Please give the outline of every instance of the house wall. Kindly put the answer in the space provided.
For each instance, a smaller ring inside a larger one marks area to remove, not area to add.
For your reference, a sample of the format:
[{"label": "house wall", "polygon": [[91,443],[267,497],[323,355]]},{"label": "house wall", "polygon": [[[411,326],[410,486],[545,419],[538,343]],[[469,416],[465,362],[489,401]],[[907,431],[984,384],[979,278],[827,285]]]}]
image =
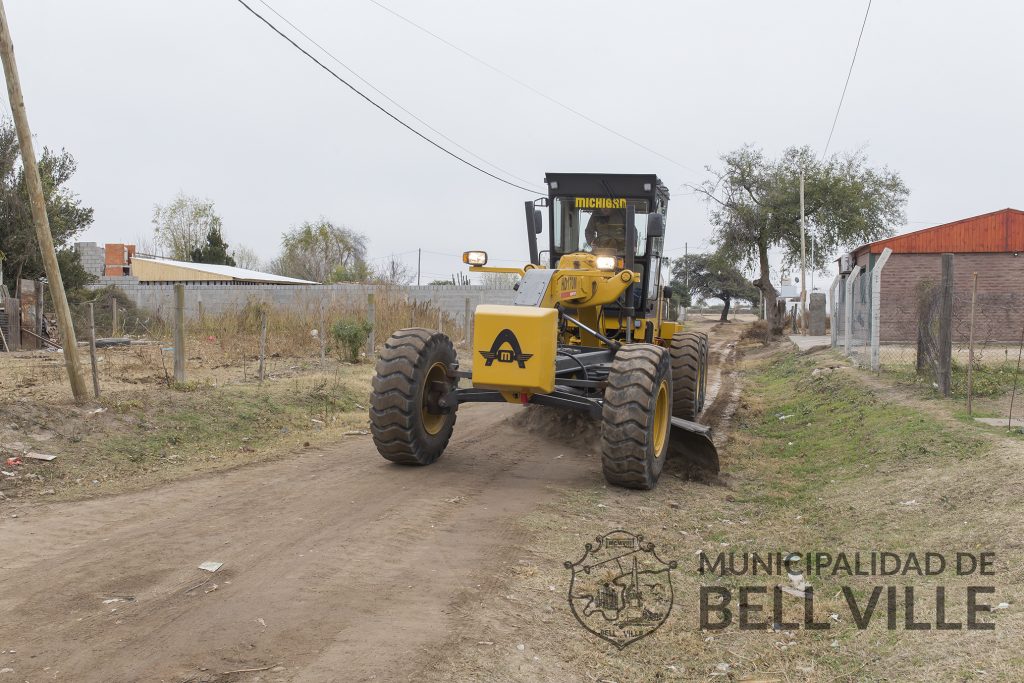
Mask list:
[{"label": "house wall", "polygon": [[[966,342],[969,337],[969,320],[973,272],[978,274],[975,340],[1012,342],[1019,341],[1024,320],[1024,254],[1004,253],[954,253],[954,343]],[[917,334],[919,293],[923,283],[937,285],[941,279],[941,254],[909,254],[893,253],[882,272],[881,285],[880,337],[882,342],[916,342]]]}]

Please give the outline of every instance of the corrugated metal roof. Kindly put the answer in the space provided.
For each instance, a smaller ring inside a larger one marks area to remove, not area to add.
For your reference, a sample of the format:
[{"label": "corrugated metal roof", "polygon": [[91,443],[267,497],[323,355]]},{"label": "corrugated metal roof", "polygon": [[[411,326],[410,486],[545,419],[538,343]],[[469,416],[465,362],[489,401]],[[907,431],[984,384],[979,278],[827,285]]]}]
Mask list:
[{"label": "corrugated metal roof", "polygon": [[895,253],[974,253],[1015,252],[1024,251],[1024,211],[1008,208],[927,228],[862,245],[852,252],[856,256],[866,253],[880,254],[887,246]]},{"label": "corrugated metal roof", "polygon": [[156,257],[145,257],[135,256],[132,261],[142,261],[166,265],[216,275],[232,280],[251,282],[286,284],[320,284],[315,282],[230,266],[222,265],[185,262]]}]

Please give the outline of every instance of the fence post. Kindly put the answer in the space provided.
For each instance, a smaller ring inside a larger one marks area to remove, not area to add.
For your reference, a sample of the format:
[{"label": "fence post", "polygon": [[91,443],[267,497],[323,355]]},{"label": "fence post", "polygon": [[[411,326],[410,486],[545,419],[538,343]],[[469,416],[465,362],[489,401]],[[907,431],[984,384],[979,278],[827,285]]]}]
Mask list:
[{"label": "fence post", "polygon": [[853,267],[851,272],[847,278],[844,291],[845,295],[844,328],[844,352],[846,356],[850,354],[851,331],[853,318],[853,287],[856,280],[861,271],[861,267],[858,265]]},{"label": "fence post", "polygon": [[951,390],[951,367],[953,315],[953,287],[954,265],[952,253],[942,253],[941,296],[938,345],[938,374],[937,381],[940,393],[945,397],[949,397]]},{"label": "fence post", "polygon": [[184,319],[185,297],[184,283],[174,284],[175,307],[174,350],[174,381],[179,384],[185,383],[185,323]]},{"label": "fence post", "polygon": [[839,308],[838,291],[841,280],[841,276],[837,275],[830,286],[829,291],[830,321],[831,343],[832,349],[838,345],[838,331],[839,323],[838,318]]},{"label": "fence post", "polygon": [[265,368],[266,346],[267,330],[268,322],[266,309],[261,314],[261,329],[259,343],[259,353],[258,380],[261,384],[265,377]]},{"label": "fence post", "polygon": [[322,296],[319,302],[319,327],[318,334],[320,358],[320,363],[322,369],[325,365],[325,359],[326,337],[324,304]]},{"label": "fence post", "polygon": [[375,301],[375,296],[373,292],[367,294],[367,319],[371,326],[367,340],[367,350],[366,354],[368,360],[372,361],[375,355],[376,320]]},{"label": "fence post", "polygon": [[119,337],[118,331],[119,327],[118,316],[118,306],[117,299],[112,292],[111,297],[111,337]]},{"label": "fence post", "polygon": [[100,389],[98,375],[98,363],[96,349],[96,341],[94,311],[94,303],[88,302],[89,332],[89,347],[94,395],[98,399],[100,395]]},{"label": "fence post", "polygon": [[970,314],[969,349],[969,360],[967,372],[967,407],[968,415],[972,415],[973,372],[974,356],[975,311],[977,290],[978,276],[977,272],[973,273],[972,294]]},{"label": "fence post", "polygon": [[40,280],[36,280],[34,285],[35,289],[35,308],[34,312],[35,318],[34,322],[35,332],[37,336],[37,342],[41,348],[46,348],[41,340],[43,336],[43,297],[44,288]]},{"label": "fence post", "polygon": [[871,327],[871,369],[876,372],[880,372],[880,317],[881,295],[881,273],[892,252],[890,248],[886,247],[878,258],[872,271]]}]

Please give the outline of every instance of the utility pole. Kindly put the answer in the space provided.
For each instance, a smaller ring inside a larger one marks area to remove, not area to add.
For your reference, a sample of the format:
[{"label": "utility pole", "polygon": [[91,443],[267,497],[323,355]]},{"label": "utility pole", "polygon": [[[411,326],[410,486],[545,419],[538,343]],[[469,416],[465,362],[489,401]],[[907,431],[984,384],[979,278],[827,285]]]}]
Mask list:
[{"label": "utility pole", "polygon": [[801,170],[800,179],[800,224],[801,246],[801,287],[800,294],[801,316],[801,322],[805,326],[807,314],[806,264],[805,226],[804,203],[804,174]]},{"label": "utility pole", "polygon": [[78,353],[77,342],[49,225],[44,196],[20,82],[5,7],[0,0],[0,55],[4,68],[9,99],[19,141],[26,182],[29,193],[32,217],[62,340],[64,358],[74,398],[79,403],[88,400],[88,392]]},{"label": "utility pole", "polygon": [[811,286],[810,291],[813,292],[814,290],[815,261],[815,237],[812,233],[810,237],[811,243],[811,272],[810,276],[811,280]]},{"label": "utility pole", "polygon": [[418,247],[417,253],[418,251],[417,264],[417,286],[421,286],[421,259],[422,249]]}]

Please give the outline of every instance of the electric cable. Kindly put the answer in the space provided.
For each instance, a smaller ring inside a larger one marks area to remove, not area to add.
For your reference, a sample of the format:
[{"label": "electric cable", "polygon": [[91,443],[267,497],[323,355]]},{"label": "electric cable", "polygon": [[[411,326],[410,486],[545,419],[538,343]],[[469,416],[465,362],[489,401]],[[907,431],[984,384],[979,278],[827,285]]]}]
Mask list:
[{"label": "electric cable", "polygon": [[512,182],[486,170],[450,150],[427,136],[404,121],[375,101],[318,59],[272,23],[243,0],[236,1],[282,38],[333,77],[394,121],[434,147],[462,163],[491,178],[509,186],[522,190],[531,194],[537,194],[537,189],[532,189]]}]

